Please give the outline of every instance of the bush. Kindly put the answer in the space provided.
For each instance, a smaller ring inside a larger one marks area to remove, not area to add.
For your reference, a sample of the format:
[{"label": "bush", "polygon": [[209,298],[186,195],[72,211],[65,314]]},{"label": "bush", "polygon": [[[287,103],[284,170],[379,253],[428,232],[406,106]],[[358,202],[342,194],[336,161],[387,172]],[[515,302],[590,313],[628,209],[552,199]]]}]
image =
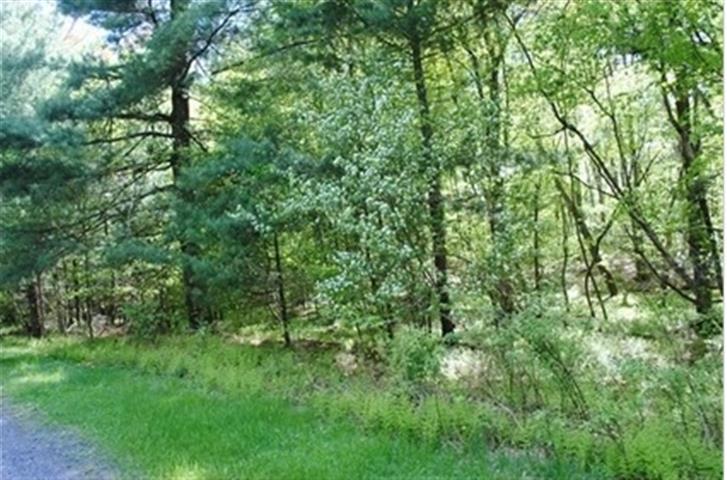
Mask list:
[{"label": "bush", "polygon": [[133,304],[125,305],[122,309],[124,316],[130,320],[130,326],[129,333],[138,339],[154,339],[159,335],[169,333],[179,328],[180,321],[173,316],[167,313],[160,312],[156,304],[144,303]]},{"label": "bush", "polygon": [[406,329],[399,332],[389,345],[388,359],[390,368],[393,376],[407,387],[412,388],[418,388],[424,386],[427,382],[437,379],[441,362],[444,351],[439,338],[421,329]]},{"label": "bush", "polygon": [[17,325],[19,322],[19,317],[15,302],[10,292],[0,291],[0,324],[7,325]]}]

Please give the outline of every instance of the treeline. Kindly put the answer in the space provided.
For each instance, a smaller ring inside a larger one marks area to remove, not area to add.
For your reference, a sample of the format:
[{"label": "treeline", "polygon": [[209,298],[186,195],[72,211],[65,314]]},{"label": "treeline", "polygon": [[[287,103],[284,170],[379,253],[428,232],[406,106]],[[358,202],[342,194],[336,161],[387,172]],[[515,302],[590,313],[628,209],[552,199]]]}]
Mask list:
[{"label": "treeline", "polygon": [[482,322],[502,327],[519,311],[552,308],[581,311],[597,323],[608,319],[611,305],[635,295],[676,296],[695,310],[688,327],[703,337],[721,330],[721,101],[722,69],[721,6],[712,0],[642,2],[485,0],[153,1],[58,0],[58,12],[106,30],[95,54],[71,62],[49,51],[50,30],[33,30],[36,42],[27,42],[22,28],[30,13],[17,6],[3,16],[3,62],[0,159],[0,313],[7,323],[25,322],[31,335],[41,336],[46,323],[64,331],[73,324],[92,335],[95,318],[126,325],[143,335],[272,321],[280,325],[286,345],[291,343],[291,322],[339,325],[360,335],[393,336],[402,324],[450,334]]}]

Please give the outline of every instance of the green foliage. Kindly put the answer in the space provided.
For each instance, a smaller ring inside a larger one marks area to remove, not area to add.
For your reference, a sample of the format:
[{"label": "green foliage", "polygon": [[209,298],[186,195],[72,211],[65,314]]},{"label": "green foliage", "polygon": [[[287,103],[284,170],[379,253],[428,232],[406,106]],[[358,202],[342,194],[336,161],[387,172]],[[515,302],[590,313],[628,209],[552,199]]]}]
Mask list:
[{"label": "green foliage", "polygon": [[397,331],[396,335],[389,345],[388,363],[394,377],[400,380],[403,384],[413,387],[419,387],[428,382],[437,379],[440,368],[441,360],[444,350],[440,340],[437,336],[420,329],[405,329]]},{"label": "green foliage", "polygon": [[176,318],[169,312],[160,311],[159,305],[150,303],[126,304],[122,309],[122,313],[128,320],[130,324],[129,333],[140,340],[151,340],[156,339],[159,335],[166,334],[181,330],[182,324],[179,318]]},{"label": "green foliage", "polygon": [[14,298],[12,292],[0,290],[0,324],[14,326],[18,324],[20,320],[20,314]]}]

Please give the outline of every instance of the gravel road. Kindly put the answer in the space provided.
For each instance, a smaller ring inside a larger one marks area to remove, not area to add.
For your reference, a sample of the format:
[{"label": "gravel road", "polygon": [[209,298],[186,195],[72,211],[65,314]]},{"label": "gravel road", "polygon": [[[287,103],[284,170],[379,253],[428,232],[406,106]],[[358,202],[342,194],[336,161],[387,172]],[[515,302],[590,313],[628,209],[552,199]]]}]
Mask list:
[{"label": "gravel road", "polygon": [[80,440],[77,435],[57,428],[41,424],[32,420],[28,411],[10,405],[7,398],[0,397],[0,480],[110,480],[119,478],[118,470],[89,445]]}]

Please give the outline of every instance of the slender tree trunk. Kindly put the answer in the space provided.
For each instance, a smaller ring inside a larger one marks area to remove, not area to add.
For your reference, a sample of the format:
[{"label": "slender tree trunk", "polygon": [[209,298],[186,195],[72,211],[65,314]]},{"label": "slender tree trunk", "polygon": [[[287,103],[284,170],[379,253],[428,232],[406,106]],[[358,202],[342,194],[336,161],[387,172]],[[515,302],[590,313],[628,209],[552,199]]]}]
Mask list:
[{"label": "slender tree trunk", "polygon": [[[172,89],[172,134],[174,138],[173,142],[172,167],[175,185],[179,185],[182,170],[187,166],[187,150],[191,144],[188,130],[189,114],[189,101],[187,89],[180,85],[175,85]],[[201,303],[201,293],[190,262],[199,255],[199,249],[195,244],[184,237],[184,232],[180,241],[181,251],[183,255],[182,279],[184,290],[185,306],[190,327],[195,330],[201,326],[202,322],[203,309]],[[180,188],[178,190],[183,201],[191,201],[192,193]]]},{"label": "slender tree trunk", "polygon": [[573,197],[569,195],[560,179],[555,178],[555,184],[574,221],[577,230],[583,239],[585,246],[592,260],[588,263],[592,263],[598,271],[603,277],[610,296],[615,296],[619,292],[613,276],[610,271],[602,262],[602,258],[600,253],[600,249],[594,240],[593,236],[585,220],[585,215],[580,207],[575,201]]},{"label": "slender tree trunk", "polygon": [[540,247],[539,228],[540,198],[541,185],[540,180],[536,183],[535,194],[533,200],[533,269],[535,290],[539,292],[541,285]]},{"label": "slender tree trunk", "polygon": [[26,288],[26,298],[28,303],[29,313],[29,319],[27,325],[28,334],[36,338],[41,338],[44,333],[44,322],[41,304],[42,301],[40,285],[41,276],[38,273],[33,280],[29,282]]},{"label": "slender tree trunk", "polygon": [[595,319],[596,315],[590,293],[589,280],[593,280],[593,284],[595,285],[595,279],[592,278],[592,272],[588,267],[589,263],[588,256],[583,240],[581,232],[577,227],[575,231],[581,257],[583,263],[586,267],[586,275],[584,281],[584,294],[586,298],[589,311],[591,317]]},{"label": "slender tree trunk", "polygon": [[[493,248],[498,249],[502,242],[507,240],[507,233],[504,228],[502,220],[503,212],[503,183],[497,163],[500,159],[491,159],[489,173],[491,184],[487,198],[488,210],[488,221],[493,244]],[[514,290],[511,279],[503,270],[504,265],[500,265],[497,273],[496,286],[494,294],[494,301],[499,307],[502,313],[507,316],[515,312]]]},{"label": "slender tree trunk", "polygon": [[65,308],[67,313],[66,316],[66,328],[70,327],[73,323],[74,317],[74,302],[72,292],[72,279],[68,271],[68,264],[65,259],[62,263],[62,274],[64,289],[63,288],[64,294]]},{"label": "slender tree trunk", "polygon": [[[391,308],[387,301],[387,304],[379,311],[383,317],[384,321],[384,328],[389,339],[393,339],[395,332],[395,320],[391,312]],[[379,286],[379,281],[377,277],[376,272],[372,270],[369,275],[369,283],[371,291],[371,295],[375,297],[378,293]],[[373,265],[370,249],[364,243],[363,248],[364,256],[368,265]],[[368,217],[370,213],[364,202],[362,206],[363,214]],[[379,229],[383,229],[383,224],[382,220],[379,216],[377,219],[377,225]],[[429,331],[431,331],[431,319],[429,319]]]},{"label": "slender tree trunk", "polygon": [[592,204],[592,207],[597,207],[599,214],[599,219],[601,223],[606,223],[605,202],[603,191],[604,186],[602,177],[595,167],[588,162],[586,169],[588,173],[588,179],[589,185],[591,182],[595,183],[596,190],[588,189]]},{"label": "slender tree trunk", "polygon": [[[116,292],[116,272],[113,268],[110,273],[110,282],[107,303],[106,314],[108,315],[110,324],[115,326],[116,315],[117,315]],[[109,229],[109,223],[107,219],[104,223],[104,234],[108,241],[110,240]]]},{"label": "slender tree trunk", "polygon": [[698,153],[699,145],[693,142],[691,128],[691,113],[690,96],[685,94],[676,99],[675,103],[679,137],[679,147],[686,184],[688,208],[688,225],[686,234],[688,253],[693,270],[692,290],[695,300],[696,311],[700,314],[706,314],[711,311],[713,302],[711,287],[710,262],[711,250],[710,240],[711,234],[708,227],[710,222],[708,209],[706,218],[700,205],[706,205],[706,182],[695,163]]},{"label": "slender tree trunk", "polygon": [[[503,217],[505,213],[505,189],[501,166],[507,153],[503,145],[502,138],[503,127],[502,118],[502,86],[500,80],[500,72],[503,61],[503,47],[499,46],[495,36],[490,28],[485,27],[487,45],[490,59],[489,72],[487,79],[487,85],[489,97],[489,113],[490,119],[487,123],[485,134],[490,157],[488,163],[489,169],[488,210],[490,229],[495,249],[499,248],[503,241],[508,241],[509,237]],[[504,265],[500,265],[497,274],[496,299],[502,314],[508,316],[515,312],[515,292],[512,277],[507,274]]]},{"label": "slender tree trunk", "polygon": [[291,347],[292,343],[289,328],[289,315],[286,300],[282,261],[279,244],[278,234],[276,232],[273,236],[276,276],[276,282],[279,312],[280,319],[283,330],[283,336],[285,347]]},{"label": "slender tree trunk", "polygon": [[46,309],[46,304],[45,293],[43,285],[42,273],[37,273],[36,276],[35,282],[37,290],[37,300],[39,316],[40,323],[42,328],[43,332],[45,331]]},{"label": "slender tree trunk", "polygon": [[[586,227],[585,231],[590,238],[590,233],[585,222],[581,225],[573,213],[575,211],[580,211],[581,194],[576,184],[571,180],[570,192],[569,194],[559,177],[554,177],[554,183],[560,195],[567,212],[570,213],[576,227],[575,229],[576,237],[582,261],[586,268],[586,272],[584,280],[584,293],[591,318],[595,318],[596,314],[591,297],[590,290],[590,285],[597,286],[596,281],[592,273],[592,266],[588,256],[588,251],[585,245],[582,227]],[[573,174],[573,166],[568,152],[567,137],[566,135],[566,154],[568,157],[568,170],[571,175]]]},{"label": "slender tree trunk", "polygon": [[109,312],[108,312],[111,325],[115,325],[118,312],[118,309],[116,297],[116,291],[117,283],[115,270],[111,272],[110,289],[110,297]]},{"label": "slender tree trunk", "polygon": [[[634,281],[639,286],[643,286],[649,279],[651,275],[649,272],[648,266],[642,257],[637,254],[634,259],[635,271]],[[643,237],[638,229],[638,225],[631,221],[631,227],[634,233],[631,237],[634,252],[643,252]]]},{"label": "slender tree trunk", "polygon": [[702,218],[709,234],[708,238],[710,246],[712,260],[716,282],[721,294],[723,294],[723,280],[722,263],[717,238],[718,234],[713,225],[706,195],[699,200],[699,207]]},{"label": "slender tree trunk", "polygon": [[90,262],[88,252],[84,257],[84,283],[85,287],[84,302],[84,317],[89,338],[94,339],[93,322],[93,310],[91,292],[92,291]]},{"label": "slender tree trunk", "polygon": [[64,298],[66,292],[62,285],[62,280],[60,272],[57,269],[52,276],[56,300],[55,298],[55,314],[57,327],[59,334],[65,334],[66,324],[66,318],[65,320],[66,312]]},{"label": "slender tree trunk", "polygon": [[422,59],[421,42],[416,33],[412,33],[409,39],[409,44],[414,76],[415,85],[420,114],[420,131],[422,140],[424,167],[426,171],[430,176],[429,183],[428,202],[432,240],[433,261],[435,269],[435,292],[438,298],[441,330],[443,336],[455,331],[455,325],[451,317],[451,310],[448,286],[448,267],[446,243],[446,233],[445,214],[441,183],[441,167],[434,161],[432,153],[432,137],[433,133],[430,116],[429,102]]},{"label": "slender tree trunk", "polygon": [[73,297],[75,324],[80,325],[82,321],[81,316],[81,300],[80,293],[81,287],[79,277],[79,269],[77,260],[74,259],[72,262],[73,278]]},{"label": "slender tree trunk", "polygon": [[[640,287],[647,282],[651,276],[648,266],[642,257],[637,253],[634,258],[635,272],[634,282]],[[633,233],[631,237],[634,252],[643,252],[643,236],[640,231],[638,225],[631,219],[629,219]],[[632,155],[631,162],[631,176],[630,183],[636,188],[640,186],[642,172],[638,161],[636,155]]]},{"label": "slender tree trunk", "polygon": [[[504,201],[504,183],[501,170],[503,147],[501,140],[502,127],[501,116],[501,98],[502,90],[499,75],[503,59],[502,50],[498,50],[495,37],[486,34],[490,31],[490,20],[482,3],[478,3],[476,7],[478,17],[485,35],[490,57],[489,74],[483,82],[480,71],[480,60],[469,46],[464,46],[471,64],[477,96],[489,117],[485,133],[489,156],[486,160],[488,178],[485,184],[485,199],[487,207],[487,219],[494,249],[498,249],[502,241],[507,240],[508,234],[503,227]],[[487,293],[494,305],[500,308],[494,323],[499,326],[502,315],[511,315],[515,310],[514,290],[511,279],[501,268],[497,268],[495,286]],[[486,97],[484,85],[487,85],[489,97]]]},{"label": "slender tree trunk", "polygon": [[568,294],[567,273],[569,257],[568,238],[569,240],[568,217],[565,208],[561,201],[558,210],[561,218],[562,230],[562,236],[561,240],[563,256],[562,260],[560,280],[563,297],[566,311],[570,311],[570,303]]}]

